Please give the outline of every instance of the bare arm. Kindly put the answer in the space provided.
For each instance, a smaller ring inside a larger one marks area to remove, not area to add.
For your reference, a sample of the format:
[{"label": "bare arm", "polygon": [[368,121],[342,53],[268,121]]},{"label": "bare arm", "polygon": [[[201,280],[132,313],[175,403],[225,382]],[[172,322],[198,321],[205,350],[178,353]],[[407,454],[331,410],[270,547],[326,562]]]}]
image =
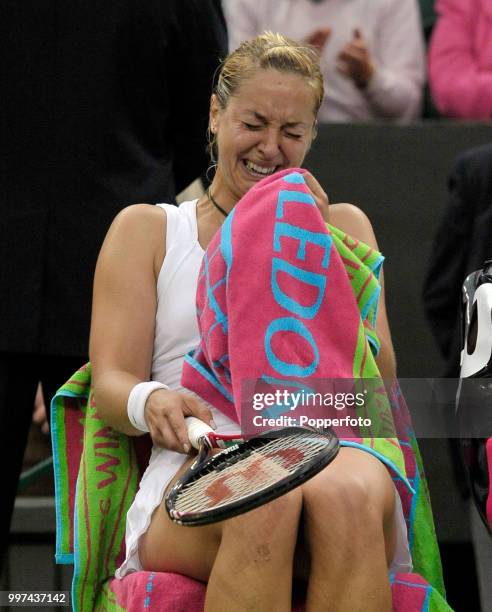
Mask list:
[{"label": "bare arm", "polygon": [[[157,302],[156,285],[165,250],[166,217],[163,209],[148,205],[137,205],[126,208],[117,216],[108,233],[99,256],[95,274],[90,346],[90,355],[93,368],[94,394],[100,414],[107,423],[116,429],[130,435],[142,435],[130,424],[127,414],[128,395],[135,384],[150,379]],[[145,419],[149,427],[154,443],[170,449],[182,451],[188,442],[183,416],[192,414],[209,422],[211,417],[208,409],[195,399],[176,391],[158,389],[150,395],[145,405]]]},{"label": "bare arm", "polygon": [[138,205],[124,209],[115,219],[107,235],[99,256],[95,274],[90,342],[90,356],[93,368],[94,394],[101,415],[110,425],[132,436],[141,433],[133,428],[127,418],[126,407],[129,393],[132,387],[139,382],[149,380],[151,363],[156,305],[156,260],[163,256],[158,247],[165,235],[165,215],[161,209],[148,205]]},{"label": "bare arm", "polygon": [[391,117],[407,123],[420,115],[423,88],[425,81],[425,47],[418,4],[415,0],[393,0],[386,3],[386,7],[381,17],[376,38],[378,50],[374,57],[375,70],[364,92],[379,117]]},{"label": "bare arm", "polygon": [[[371,224],[367,216],[358,208],[350,204],[334,204],[329,207],[329,211],[330,223],[339,228],[348,234],[364,242],[373,248],[379,250],[376,238]],[[396,362],[387,315],[385,300],[384,277],[382,272],[380,279],[381,287],[381,292],[376,324],[376,330],[381,344],[381,348],[376,361],[383,378],[396,378]]]}]

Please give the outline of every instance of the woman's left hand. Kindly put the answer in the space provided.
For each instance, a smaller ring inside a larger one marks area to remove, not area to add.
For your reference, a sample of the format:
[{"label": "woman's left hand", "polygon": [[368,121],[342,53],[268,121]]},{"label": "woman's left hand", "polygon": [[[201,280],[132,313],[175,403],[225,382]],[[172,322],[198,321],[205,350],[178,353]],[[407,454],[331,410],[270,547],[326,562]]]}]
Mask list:
[{"label": "woman's left hand", "polygon": [[327,224],[329,221],[329,199],[326,193],[323,189],[319,183],[312,174],[307,171],[304,174],[305,181],[312,194],[324,220]]}]

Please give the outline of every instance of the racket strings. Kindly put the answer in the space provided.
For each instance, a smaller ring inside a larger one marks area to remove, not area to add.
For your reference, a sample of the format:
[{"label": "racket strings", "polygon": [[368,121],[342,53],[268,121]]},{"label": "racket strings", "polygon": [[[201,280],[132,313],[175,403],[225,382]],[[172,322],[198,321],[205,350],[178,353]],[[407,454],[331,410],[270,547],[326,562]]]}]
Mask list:
[{"label": "racket strings", "polygon": [[245,457],[241,454],[235,457],[224,457],[222,466],[221,456],[217,455],[211,465],[207,466],[208,473],[202,473],[198,479],[185,485],[176,501],[175,508],[180,514],[184,514],[213,509],[257,494],[296,473],[307,463],[315,458],[328,446],[326,438],[322,436],[307,436],[303,433],[293,436],[271,439],[258,448],[249,449],[249,454]]}]

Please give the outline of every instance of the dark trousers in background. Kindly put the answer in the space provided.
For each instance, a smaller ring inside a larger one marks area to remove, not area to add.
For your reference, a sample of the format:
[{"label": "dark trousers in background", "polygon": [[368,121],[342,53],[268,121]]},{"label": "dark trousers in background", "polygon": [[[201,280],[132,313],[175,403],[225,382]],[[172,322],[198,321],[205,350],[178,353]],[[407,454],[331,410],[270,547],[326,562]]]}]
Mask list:
[{"label": "dark trousers in background", "polygon": [[41,355],[0,353],[0,468],[2,472],[2,490],[0,496],[0,574],[1,574],[7,551],[12,513],[28,435],[31,423],[35,397],[38,382],[42,381],[45,403],[48,413],[51,400],[57,389],[80,367],[87,361],[87,357],[65,357]]}]

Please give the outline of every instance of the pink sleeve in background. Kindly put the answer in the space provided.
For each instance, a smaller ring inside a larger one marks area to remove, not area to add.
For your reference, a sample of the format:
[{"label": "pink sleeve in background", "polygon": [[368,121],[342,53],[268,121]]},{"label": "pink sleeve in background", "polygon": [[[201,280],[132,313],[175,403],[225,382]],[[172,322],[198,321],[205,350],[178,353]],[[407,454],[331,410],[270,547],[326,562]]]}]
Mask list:
[{"label": "pink sleeve in background", "polygon": [[436,7],[438,14],[438,21],[434,29],[429,48],[429,80],[432,96],[439,111],[445,116],[462,119],[492,119],[492,2],[488,0],[438,0]]}]

